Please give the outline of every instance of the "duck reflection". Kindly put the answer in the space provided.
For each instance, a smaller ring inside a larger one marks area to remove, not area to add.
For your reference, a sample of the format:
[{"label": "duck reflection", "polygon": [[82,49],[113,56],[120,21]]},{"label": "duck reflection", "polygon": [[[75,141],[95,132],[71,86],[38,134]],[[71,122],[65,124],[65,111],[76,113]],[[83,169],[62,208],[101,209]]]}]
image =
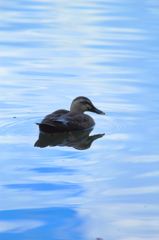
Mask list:
[{"label": "duck reflection", "polygon": [[74,132],[56,133],[50,134],[42,132],[39,133],[39,139],[35,142],[34,146],[37,147],[44,148],[48,146],[52,147],[57,146],[63,146],[72,147],[78,150],[85,150],[91,147],[92,143],[97,139],[102,137],[106,134],[98,134],[90,136],[89,135],[93,128],[87,130]]}]

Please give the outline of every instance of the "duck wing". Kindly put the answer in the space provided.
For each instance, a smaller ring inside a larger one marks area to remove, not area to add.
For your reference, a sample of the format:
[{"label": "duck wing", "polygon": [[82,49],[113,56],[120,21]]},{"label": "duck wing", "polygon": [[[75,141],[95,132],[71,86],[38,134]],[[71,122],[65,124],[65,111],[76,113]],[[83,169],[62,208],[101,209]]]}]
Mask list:
[{"label": "duck wing", "polygon": [[77,112],[72,112],[65,110],[58,110],[54,112],[53,113],[46,116],[41,123],[38,123],[40,130],[40,131],[52,133],[57,132],[62,132],[75,131],[87,129],[91,127],[95,124],[93,119],[89,116],[85,114]]},{"label": "duck wing", "polygon": [[58,110],[48,115],[42,120],[41,124],[45,124],[54,125],[54,122],[58,120],[60,117],[64,117],[69,111],[62,109],[60,110]]}]

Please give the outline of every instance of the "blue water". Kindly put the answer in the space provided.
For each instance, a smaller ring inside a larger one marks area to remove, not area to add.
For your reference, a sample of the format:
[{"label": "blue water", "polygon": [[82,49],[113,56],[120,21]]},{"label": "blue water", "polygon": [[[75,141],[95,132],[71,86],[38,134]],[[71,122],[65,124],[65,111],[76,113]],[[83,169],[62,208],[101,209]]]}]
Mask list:
[{"label": "blue water", "polygon": [[[31,240],[49,239],[57,240],[61,239],[74,240],[78,239],[87,240],[143,240],[147,239],[158,240],[159,236],[159,183],[159,123],[158,93],[159,89],[158,74],[159,54],[159,5],[157,0],[151,1],[123,0],[79,1],[30,1],[6,0],[1,3],[1,24],[0,29],[1,61],[0,106],[1,110],[0,125],[0,146],[1,150],[0,187],[1,191],[0,202],[0,239]],[[39,136],[38,126],[34,122],[39,122],[48,114],[58,109],[69,109],[71,103],[74,98],[81,95],[90,98],[96,107],[105,112],[106,116],[89,113],[97,123],[89,135],[106,134],[93,141],[91,145],[80,151],[79,146],[68,143],[64,140],[56,146],[40,147],[33,147]]]}]

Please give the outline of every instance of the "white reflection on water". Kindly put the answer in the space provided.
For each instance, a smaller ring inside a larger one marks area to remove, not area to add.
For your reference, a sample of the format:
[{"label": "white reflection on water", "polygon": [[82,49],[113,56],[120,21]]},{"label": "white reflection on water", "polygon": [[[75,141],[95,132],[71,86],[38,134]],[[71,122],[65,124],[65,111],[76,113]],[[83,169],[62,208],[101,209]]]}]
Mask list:
[{"label": "white reflection on water", "polygon": [[150,177],[154,177],[159,176],[159,171],[153,171],[151,172],[145,173],[134,176],[136,178],[144,178],[147,177],[145,178]]},{"label": "white reflection on water", "polygon": [[0,221],[0,233],[8,232],[11,233],[21,233],[25,231],[39,227],[45,225],[45,222],[44,222],[37,220],[19,219],[21,220],[4,221]]},{"label": "white reflection on water", "polygon": [[121,195],[126,195],[139,194],[143,194],[158,193],[159,189],[159,186],[155,185],[157,186],[142,187],[132,188],[118,189],[120,188],[116,189],[115,189],[103,192],[102,194],[107,195],[116,195],[114,196]]},{"label": "white reflection on water", "polygon": [[128,139],[126,140],[130,139],[130,136],[128,134],[112,134],[105,136],[106,139],[113,140],[125,140]]},{"label": "white reflection on water", "polygon": [[159,162],[159,156],[157,155],[138,155],[140,156],[129,157],[126,159],[123,160],[125,161],[129,161],[133,163],[149,163],[153,162],[151,163],[155,162]]},{"label": "white reflection on water", "polygon": [[[158,236],[157,231],[158,233],[158,222],[159,224],[158,218],[155,214],[155,212],[159,210],[158,206],[154,205],[132,204],[122,204],[118,203],[117,205],[109,203],[110,204],[97,206],[96,204],[91,207],[93,208],[81,209],[80,214],[87,219],[87,223],[86,227],[89,229],[89,235],[90,239],[95,239],[96,236],[100,236],[104,239],[111,239],[142,240],[147,238],[147,234],[153,234],[153,238],[151,235],[150,239],[157,240]],[[154,213],[154,216],[149,217],[150,212]],[[105,219],[109,219],[106,224]]]}]

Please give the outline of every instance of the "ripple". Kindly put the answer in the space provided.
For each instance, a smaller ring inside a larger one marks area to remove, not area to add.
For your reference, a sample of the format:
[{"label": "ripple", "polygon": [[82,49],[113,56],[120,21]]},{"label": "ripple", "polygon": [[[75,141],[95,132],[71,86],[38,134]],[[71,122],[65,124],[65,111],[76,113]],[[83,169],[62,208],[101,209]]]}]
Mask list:
[{"label": "ripple", "polygon": [[136,124],[133,121],[133,119],[125,118],[120,118],[112,117],[108,116],[104,121],[100,119],[99,122],[96,120],[97,127],[100,128],[100,132],[102,130],[105,134],[116,133],[120,131],[120,133],[124,132],[127,128],[130,128]]},{"label": "ripple", "polygon": [[[5,136],[9,134],[13,135],[16,134],[20,135],[21,137],[26,136],[30,136],[35,135],[35,133],[39,132],[39,129],[37,127],[36,122],[40,122],[41,120],[41,118],[37,117],[33,117],[25,119],[15,117],[12,121],[5,123],[0,126],[2,135]],[[125,129],[129,128],[135,125],[132,118],[119,118],[110,116],[106,116],[106,120],[104,117],[104,120],[100,118],[102,116],[95,115],[94,117],[96,124],[94,130],[100,132],[102,131],[106,134],[115,133],[119,131],[122,133]]]},{"label": "ripple", "polygon": [[40,119],[38,118],[31,118],[25,119],[25,120],[20,118],[20,119],[15,117],[12,121],[6,123],[0,126],[2,135],[12,134],[25,135],[33,135],[33,132],[37,127],[35,123]]}]

